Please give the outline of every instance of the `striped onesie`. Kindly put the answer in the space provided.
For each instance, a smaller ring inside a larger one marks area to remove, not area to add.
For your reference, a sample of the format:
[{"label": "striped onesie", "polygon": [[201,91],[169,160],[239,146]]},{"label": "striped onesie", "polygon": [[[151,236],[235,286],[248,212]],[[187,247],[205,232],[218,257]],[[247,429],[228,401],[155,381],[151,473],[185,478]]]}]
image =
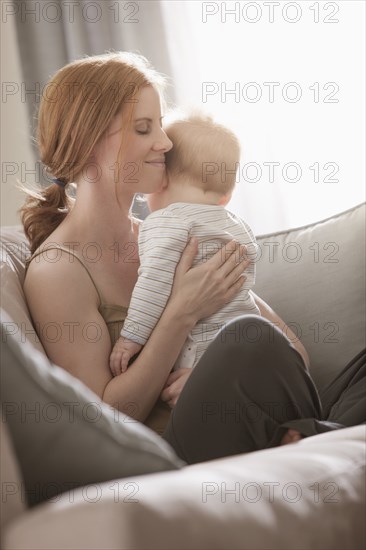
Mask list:
[{"label": "striped onesie", "polygon": [[[245,222],[222,206],[185,203],[175,203],[151,213],[140,226],[138,243],[139,247],[140,266],[138,273],[138,280],[133,291],[126,319],[120,335],[144,346],[165,308],[171,292],[176,266],[187,243],[193,235],[198,241],[198,253],[194,259],[193,266],[209,259],[225,244],[234,238],[239,242],[246,245],[248,258],[254,261],[256,257],[257,247],[254,236],[250,228]],[[184,367],[193,368],[197,363],[218,332],[227,322],[240,315],[247,313],[261,315],[249,291],[255,283],[255,266],[253,262],[245,272],[247,279],[236,296],[216,313],[199,321],[191,331],[174,366],[174,370]]]}]

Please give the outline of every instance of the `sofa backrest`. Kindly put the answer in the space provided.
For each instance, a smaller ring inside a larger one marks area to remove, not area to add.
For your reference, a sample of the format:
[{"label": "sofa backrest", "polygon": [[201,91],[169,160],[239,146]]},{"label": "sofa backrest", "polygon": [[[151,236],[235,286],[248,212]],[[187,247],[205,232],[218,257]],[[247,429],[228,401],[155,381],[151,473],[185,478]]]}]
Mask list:
[{"label": "sofa backrest", "polygon": [[319,388],[324,387],[366,345],[365,308],[365,203],[324,221],[295,229],[257,237],[259,248],[256,285],[254,289],[280,316],[300,338],[310,355],[311,373]]}]

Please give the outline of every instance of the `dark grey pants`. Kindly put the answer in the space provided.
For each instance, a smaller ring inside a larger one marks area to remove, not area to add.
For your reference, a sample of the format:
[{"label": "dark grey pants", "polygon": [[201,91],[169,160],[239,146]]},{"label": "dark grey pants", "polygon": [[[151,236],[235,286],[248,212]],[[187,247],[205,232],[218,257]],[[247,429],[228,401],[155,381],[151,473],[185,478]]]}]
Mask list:
[{"label": "dark grey pants", "polygon": [[366,372],[365,350],[354,359],[320,395],[305,367],[300,355],[278,329],[260,317],[248,315],[233,320],[219,333],[193,371],[187,382],[171,415],[170,420],[162,437],[169,442],[179,456],[189,464],[226,456],[277,446],[288,428],[297,429],[304,437],[366,422],[366,394],[365,390]]}]

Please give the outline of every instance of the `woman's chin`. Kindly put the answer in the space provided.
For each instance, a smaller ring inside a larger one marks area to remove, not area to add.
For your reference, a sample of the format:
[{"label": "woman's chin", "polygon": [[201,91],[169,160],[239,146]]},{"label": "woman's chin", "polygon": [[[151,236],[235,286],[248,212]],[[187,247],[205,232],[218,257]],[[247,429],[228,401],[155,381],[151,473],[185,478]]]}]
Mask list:
[{"label": "woman's chin", "polygon": [[163,189],[162,186],[161,182],[152,182],[151,179],[144,182],[138,182],[138,185],[136,185],[136,190],[135,191],[136,193],[146,195],[147,197],[152,195],[159,194],[161,193]]}]

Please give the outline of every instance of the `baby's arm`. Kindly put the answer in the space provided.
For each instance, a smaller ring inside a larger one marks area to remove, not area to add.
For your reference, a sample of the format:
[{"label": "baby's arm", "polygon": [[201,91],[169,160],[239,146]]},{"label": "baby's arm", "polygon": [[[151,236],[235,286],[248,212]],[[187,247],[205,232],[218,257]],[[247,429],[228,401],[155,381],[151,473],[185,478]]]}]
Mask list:
[{"label": "baby's arm", "polygon": [[144,346],[161,315],[169,298],[177,264],[190,236],[190,227],[189,222],[160,210],[148,216],[140,228],[139,239],[139,247],[140,267],[138,272],[139,276],[133,291],[126,319],[121,334],[122,338],[132,341],[141,346]]},{"label": "baby's arm", "polygon": [[142,345],[121,336],[120,337],[115,344],[111,353],[110,360],[110,369],[114,376],[117,376],[126,371],[128,366],[129,360],[142,349]]}]

